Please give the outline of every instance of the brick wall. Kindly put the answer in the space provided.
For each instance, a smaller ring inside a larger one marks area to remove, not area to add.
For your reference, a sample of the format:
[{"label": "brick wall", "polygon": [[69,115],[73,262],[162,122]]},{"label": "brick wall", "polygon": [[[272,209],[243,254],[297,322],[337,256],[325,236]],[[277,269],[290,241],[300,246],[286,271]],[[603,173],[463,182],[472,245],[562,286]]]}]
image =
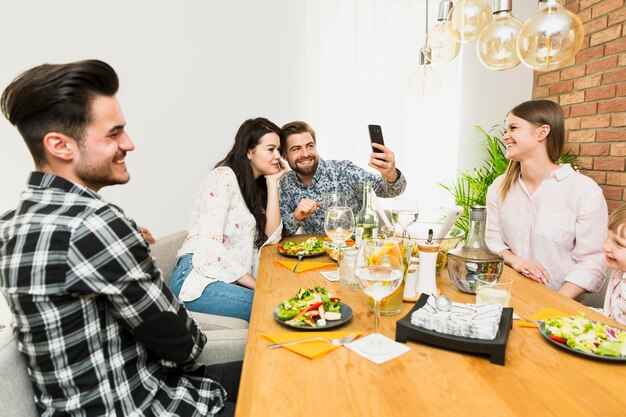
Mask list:
[{"label": "brick wall", "polygon": [[603,189],[610,212],[626,201],[626,9],[625,0],[566,0],[566,7],[580,16],[585,28],[585,37],[583,46],[570,65],[550,72],[534,72],[533,98],[547,98],[559,103],[565,112],[568,133],[566,148],[579,157],[579,170],[594,179]]}]

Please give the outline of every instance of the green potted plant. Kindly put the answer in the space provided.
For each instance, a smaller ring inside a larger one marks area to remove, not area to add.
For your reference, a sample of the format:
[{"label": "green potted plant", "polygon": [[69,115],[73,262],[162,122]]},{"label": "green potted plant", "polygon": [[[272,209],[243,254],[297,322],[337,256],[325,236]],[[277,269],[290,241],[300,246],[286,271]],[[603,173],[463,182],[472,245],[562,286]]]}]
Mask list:
[{"label": "green potted plant", "polygon": [[[483,138],[483,143],[488,154],[482,166],[469,171],[461,172],[455,181],[448,185],[440,183],[439,185],[449,192],[454,198],[455,204],[463,207],[463,211],[455,225],[463,234],[464,240],[469,230],[469,207],[475,205],[486,205],[486,196],[489,187],[497,177],[505,173],[508,163],[504,146],[501,140],[503,134],[502,125],[495,125],[488,131],[477,125],[473,128],[477,135]],[[577,156],[565,150],[557,163],[562,164],[571,164],[573,168],[577,170]]]}]

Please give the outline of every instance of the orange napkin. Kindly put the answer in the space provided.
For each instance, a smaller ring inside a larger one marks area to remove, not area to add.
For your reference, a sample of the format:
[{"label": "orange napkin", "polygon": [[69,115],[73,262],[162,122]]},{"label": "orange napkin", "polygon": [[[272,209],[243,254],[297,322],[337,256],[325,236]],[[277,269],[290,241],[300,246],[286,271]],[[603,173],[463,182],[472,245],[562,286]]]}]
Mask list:
[{"label": "orange napkin", "polygon": [[[355,334],[360,337],[361,332],[342,331],[314,332],[299,332],[263,334],[261,335],[274,343],[281,343],[317,337],[322,337],[330,339],[345,337],[349,334]],[[322,341],[312,341],[283,347],[310,359],[316,359],[331,351],[341,347]]]},{"label": "orange napkin", "polygon": [[[345,244],[348,246],[351,246],[355,244],[355,241],[351,238],[349,238],[345,240]],[[325,236],[324,241],[331,241],[333,240],[328,237],[326,237]]]},{"label": "orange napkin", "polygon": [[[536,320],[540,321],[551,318],[564,316],[568,317],[572,315],[552,308],[547,308],[537,313],[530,317],[531,320]],[[517,321],[519,327],[538,328],[539,326],[533,323],[525,321],[521,319]]]},{"label": "orange napkin", "polygon": [[[308,261],[302,261],[298,267],[297,273],[309,271],[317,269],[327,268],[333,266],[338,266],[335,262]],[[276,260],[275,263],[284,267],[292,271],[297,263],[297,260],[291,261],[280,261]]]}]

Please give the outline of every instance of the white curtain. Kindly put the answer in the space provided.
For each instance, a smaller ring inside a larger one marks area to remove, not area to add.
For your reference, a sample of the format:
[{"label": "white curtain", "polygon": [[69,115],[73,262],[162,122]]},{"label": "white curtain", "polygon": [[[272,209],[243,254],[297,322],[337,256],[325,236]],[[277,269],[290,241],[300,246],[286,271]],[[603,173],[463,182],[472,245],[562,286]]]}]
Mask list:
[{"label": "white curtain", "polygon": [[[378,124],[382,126],[386,144],[395,153],[398,166],[406,176],[409,184],[406,192],[417,200],[420,208],[420,222],[440,219],[442,207],[452,206],[452,199],[437,183],[449,183],[457,174],[458,122],[460,95],[460,58],[446,65],[434,67],[442,78],[442,87],[438,95],[430,101],[419,101],[409,95],[407,87],[409,78],[417,66],[419,49],[424,44],[426,0],[307,0],[307,15],[306,72],[306,119],[317,132],[319,153],[323,159],[349,159],[366,168],[370,150],[367,124]],[[429,0],[429,28],[436,22],[438,0]]]}]

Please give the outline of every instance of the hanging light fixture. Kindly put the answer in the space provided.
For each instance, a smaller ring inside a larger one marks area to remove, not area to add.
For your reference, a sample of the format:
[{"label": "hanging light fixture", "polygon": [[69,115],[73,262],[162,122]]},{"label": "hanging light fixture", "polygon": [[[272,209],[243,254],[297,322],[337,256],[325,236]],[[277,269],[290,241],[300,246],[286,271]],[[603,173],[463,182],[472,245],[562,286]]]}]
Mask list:
[{"label": "hanging light fixture", "polygon": [[573,59],[582,46],[584,35],[584,29],[580,18],[560,5],[557,0],[538,0],[538,12],[523,25],[517,43],[517,50],[522,62],[531,68],[541,71],[552,70],[565,65]]},{"label": "hanging light fixture", "polygon": [[465,43],[476,41],[486,26],[490,23],[492,13],[491,9],[485,0],[459,0],[453,7],[450,20],[452,27],[455,31],[454,33],[458,41]]},{"label": "hanging light fixture", "polygon": [[[432,55],[432,51],[426,46],[425,46],[421,48],[420,47],[418,67],[416,71],[410,76],[408,84],[409,91],[412,96],[418,99],[432,99],[438,92],[441,85],[441,80],[436,71],[432,69],[430,65],[431,61],[429,57]],[[425,5],[425,30],[426,34],[425,45],[427,41],[428,27],[428,0],[426,0]]]},{"label": "hanging light fixture", "polygon": [[426,38],[426,52],[430,51],[430,56],[426,56],[431,62],[438,63],[446,63],[451,61],[459,54],[461,44],[456,40],[459,36],[454,34],[455,30],[452,26],[449,20],[450,12],[453,6],[452,0],[440,0],[438,17],[436,25],[428,31]]},{"label": "hanging light fixture", "polygon": [[493,21],[484,29],[479,38],[477,45],[478,56],[483,65],[489,69],[498,71],[511,69],[520,63],[517,51],[517,39],[523,23],[511,15],[512,5],[512,0],[494,0],[494,6]]},{"label": "hanging light fixture", "polygon": [[421,47],[419,55],[419,65],[417,70],[413,73],[409,79],[409,91],[412,96],[418,99],[432,99],[438,92],[441,85],[441,80],[436,71],[431,68],[430,61],[426,56],[431,54],[426,47]]}]

